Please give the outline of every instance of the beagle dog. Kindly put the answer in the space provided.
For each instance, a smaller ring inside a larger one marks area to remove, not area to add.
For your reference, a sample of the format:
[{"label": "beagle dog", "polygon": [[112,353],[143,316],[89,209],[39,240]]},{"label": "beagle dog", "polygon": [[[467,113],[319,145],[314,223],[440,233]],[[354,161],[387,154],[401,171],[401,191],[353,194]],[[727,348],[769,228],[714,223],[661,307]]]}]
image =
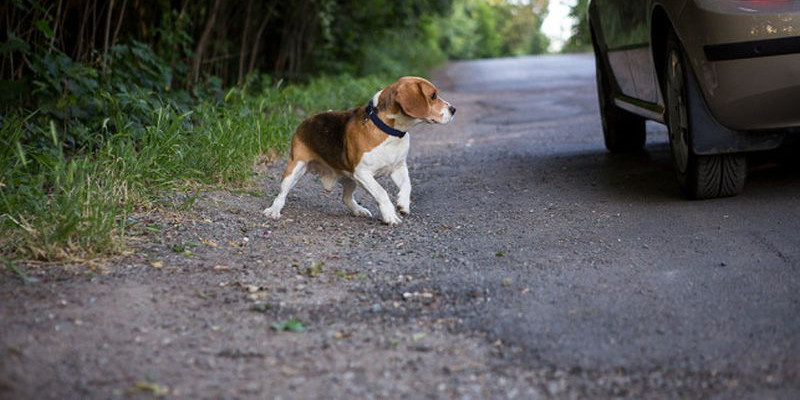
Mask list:
[{"label": "beagle dog", "polygon": [[302,122],[292,136],[290,157],[280,187],[280,191],[270,207],[264,210],[263,214],[274,219],[279,219],[288,193],[307,171],[318,174],[325,189],[330,191],[338,181],[343,187],[342,201],[355,216],[372,217],[370,211],[358,204],[353,195],[357,184],[364,188],[378,203],[382,221],[390,226],[402,222],[386,191],[374,178],[389,175],[399,190],[397,197],[397,210],[402,214],[409,214],[411,187],[406,159],[409,149],[410,141],[407,130],[422,122],[444,124],[451,121],[456,109],[440,97],[437,88],[427,80],[417,77],[403,77],[375,94],[368,105],[344,111],[330,111],[317,114]]}]

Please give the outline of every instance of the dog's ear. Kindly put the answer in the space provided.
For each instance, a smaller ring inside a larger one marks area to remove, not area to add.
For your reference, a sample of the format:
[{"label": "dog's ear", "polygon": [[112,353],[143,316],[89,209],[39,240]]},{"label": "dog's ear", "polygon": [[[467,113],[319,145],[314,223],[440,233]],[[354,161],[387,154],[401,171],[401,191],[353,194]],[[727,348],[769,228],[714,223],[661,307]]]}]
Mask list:
[{"label": "dog's ear", "polygon": [[375,104],[375,107],[379,110],[385,110],[390,107],[390,105],[395,103],[395,96],[396,88],[390,86],[384,89],[381,93],[378,100],[378,104]]},{"label": "dog's ear", "polygon": [[[412,83],[408,83],[399,87],[395,95],[395,100],[400,106],[403,112],[410,117],[415,118],[423,119],[429,116],[430,100],[431,96],[435,93],[435,89],[421,82],[416,82]],[[425,93],[430,91],[430,95]]]}]

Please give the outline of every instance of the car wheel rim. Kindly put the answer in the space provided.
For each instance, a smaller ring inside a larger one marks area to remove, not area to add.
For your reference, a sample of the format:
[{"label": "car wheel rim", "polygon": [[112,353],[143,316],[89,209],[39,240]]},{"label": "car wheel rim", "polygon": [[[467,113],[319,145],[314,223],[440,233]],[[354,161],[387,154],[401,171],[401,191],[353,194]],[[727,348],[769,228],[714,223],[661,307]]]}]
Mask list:
[{"label": "car wheel rim", "polygon": [[684,75],[683,70],[679,56],[677,51],[672,50],[669,55],[669,67],[667,85],[667,121],[669,133],[670,144],[675,165],[680,174],[685,174],[688,165],[689,153],[688,130],[688,117],[686,104]]}]

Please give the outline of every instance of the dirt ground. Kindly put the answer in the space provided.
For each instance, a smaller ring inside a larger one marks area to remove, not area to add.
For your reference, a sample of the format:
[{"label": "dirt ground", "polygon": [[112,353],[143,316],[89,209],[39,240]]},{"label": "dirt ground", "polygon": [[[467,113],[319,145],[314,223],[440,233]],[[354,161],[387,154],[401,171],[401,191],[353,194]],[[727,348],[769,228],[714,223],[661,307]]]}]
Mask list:
[{"label": "dirt ground", "polygon": [[[800,343],[797,239],[774,229],[757,230],[742,208],[752,208],[774,189],[779,199],[763,207],[798,203],[797,175],[778,171],[755,176],[749,197],[717,203],[688,203],[676,197],[663,133],[648,145],[648,154],[611,159],[603,152],[588,56],[564,59],[559,76],[570,84],[530,88],[510,99],[506,93],[513,81],[487,95],[460,78],[458,65],[436,75],[445,98],[459,108],[455,121],[447,126],[424,126],[411,134],[412,213],[397,227],[383,226],[377,219],[353,218],[339,200],[340,188],[325,194],[315,178],[306,177],[289,197],[281,221],[266,220],[260,213],[274,197],[285,160],[268,165],[252,188],[194,194],[164,193],[164,210],[134,215],[129,252],[113,259],[75,265],[19,265],[27,281],[5,269],[0,272],[0,399],[186,398],[190,399],[289,398],[793,398],[800,393]],[[798,227],[796,206],[768,220],[790,231]],[[718,229],[729,229],[753,240],[713,236]],[[528,114],[508,113],[509,102],[535,110]],[[377,215],[375,203],[360,190],[359,201]],[[569,75],[574,64],[582,68],[577,78]],[[767,290],[751,282],[763,276]],[[757,266],[762,275],[741,272]],[[689,209],[698,214],[673,217]]]},{"label": "dirt ground", "polygon": [[[420,398],[454,397],[465,398],[514,397],[535,398],[566,391],[569,373],[546,366],[520,369],[506,362],[521,351],[467,328],[453,310],[489,300],[489,289],[477,286],[463,298],[453,298],[430,287],[426,276],[436,271],[408,272],[394,261],[403,258],[403,264],[451,263],[458,252],[447,239],[448,233],[460,228],[430,220],[430,213],[414,213],[395,229],[376,220],[351,217],[339,200],[340,189],[326,194],[314,177],[306,177],[291,195],[282,220],[267,220],[259,213],[272,200],[263,195],[261,185],[244,190],[164,195],[165,210],[134,215],[129,251],[121,257],[73,265],[20,265],[29,283],[6,270],[0,273],[0,398],[27,399],[146,398]],[[273,197],[286,161],[277,159],[258,179]],[[358,200],[378,215],[374,202],[360,191]],[[279,330],[288,321],[302,331]],[[423,128],[428,132],[443,132],[458,124],[449,127]],[[391,182],[383,178],[382,185],[392,189]],[[607,381],[609,391],[617,384]]]}]

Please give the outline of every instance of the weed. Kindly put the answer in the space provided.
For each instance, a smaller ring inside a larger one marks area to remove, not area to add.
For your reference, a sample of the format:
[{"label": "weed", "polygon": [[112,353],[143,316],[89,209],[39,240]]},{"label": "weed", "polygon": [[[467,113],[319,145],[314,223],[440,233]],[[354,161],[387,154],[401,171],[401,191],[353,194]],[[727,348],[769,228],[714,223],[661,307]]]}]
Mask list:
[{"label": "weed", "polygon": [[15,265],[12,260],[3,260],[3,264],[4,263],[7,270],[22,281],[25,285],[36,283],[38,282],[38,279],[29,277],[19,266]]},{"label": "weed", "polygon": [[279,332],[289,331],[290,332],[301,332],[306,330],[306,326],[298,319],[296,317],[292,317],[292,318],[272,324],[272,329]]},{"label": "weed", "polygon": [[314,263],[303,271],[303,275],[311,278],[315,278],[320,276],[323,272],[325,263],[320,261]]},{"label": "weed", "polygon": [[357,280],[364,280],[368,278],[367,274],[363,273],[355,272],[351,272],[339,269],[334,272],[338,278],[343,279],[348,281]]}]

